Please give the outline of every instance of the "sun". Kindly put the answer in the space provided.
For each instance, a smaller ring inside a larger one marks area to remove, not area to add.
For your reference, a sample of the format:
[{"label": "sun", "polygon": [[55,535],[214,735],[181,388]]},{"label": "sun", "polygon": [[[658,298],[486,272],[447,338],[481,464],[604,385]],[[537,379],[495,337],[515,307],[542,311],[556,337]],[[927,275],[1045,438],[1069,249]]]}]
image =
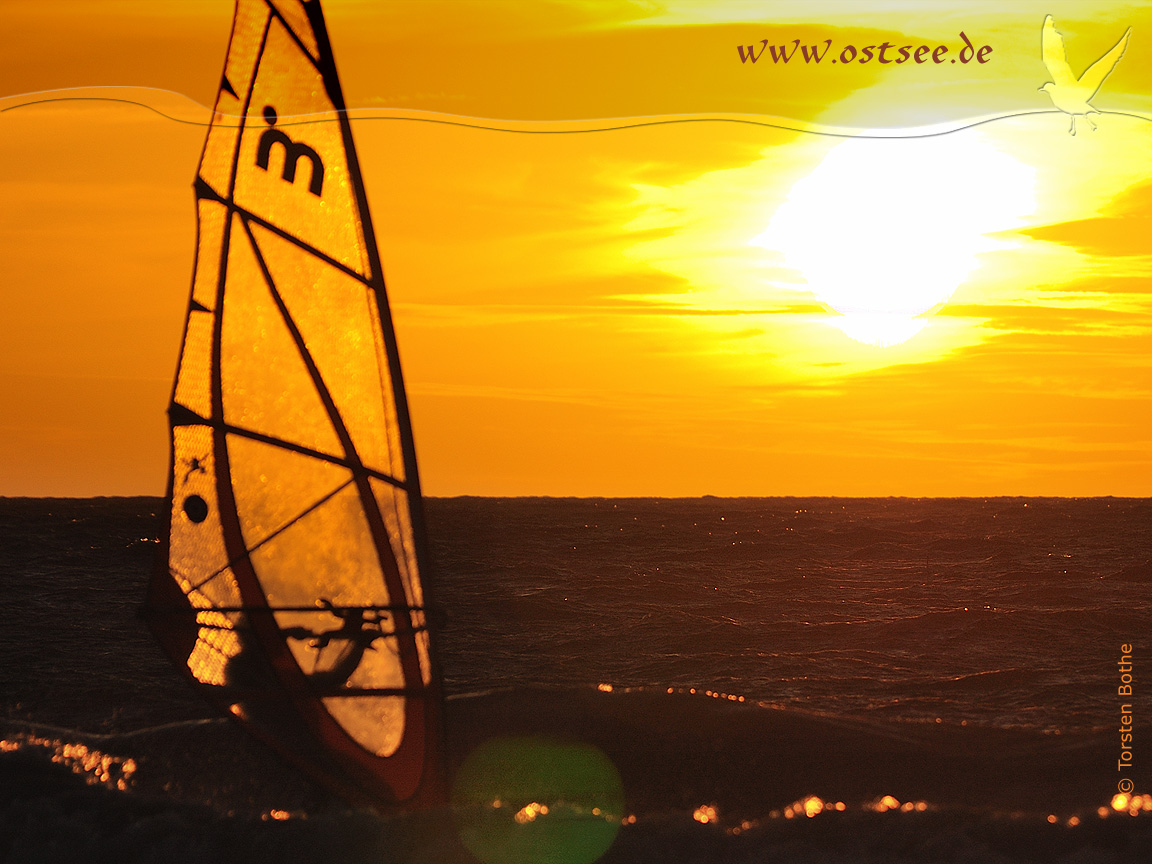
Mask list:
[{"label": "sun", "polygon": [[904,342],[922,329],[925,315],[943,305],[979,265],[979,254],[1010,245],[988,235],[1020,226],[1035,207],[1033,170],[996,148],[976,130],[971,129],[922,138],[852,138],[836,145],[813,171],[794,184],[765,231],[749,242],[775,252],[787,267],[798,272],[820,301],[840,314],[835,323],[850,337],[870,345],[887,346]]}]

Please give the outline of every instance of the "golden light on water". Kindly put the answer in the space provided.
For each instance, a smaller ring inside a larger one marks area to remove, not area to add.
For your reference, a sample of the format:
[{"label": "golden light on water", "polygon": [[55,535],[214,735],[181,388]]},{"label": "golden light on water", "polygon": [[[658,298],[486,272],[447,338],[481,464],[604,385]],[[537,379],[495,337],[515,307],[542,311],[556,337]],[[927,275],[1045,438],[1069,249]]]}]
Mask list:
[{"label": "golden light on water", "polygon": [[513,819],[518,824],[523,824],[533,821],[540,815],[547,815],[549,812],[549,806],[535,802],[531,802],[523,807],[514,814]]},{"label": "golden light on water", "polygon": [[[793,802],[784,808],[770,811],[767,818],[792,820],[804,817],[811,818],[830,812],[861,811],[876,813],[906,814],[936,812],[949,809],[918,799],[901,800],[894,795],[884,795],[861,804],[848,805],[843,801],[825,800],[813,794]],[[1096,808],[1095,813],[1101,819],[1122,815],[1135,817],[1152,811],[1152,795],[1121,794],[1114,795],[1109,805]],[[1013,818],[1039,818],[1048,824],[1071,828],[1080,826],[1091,810],[1064,816],[1052,812],[1020,811],[1008,813],[999,810],[1000,816],[1009,815]],[[721,821],[714,805],[705,805],[693,812],[693,817],[697,822],[710,823]],[[745,820],[726,829],[728,834],[740,834],[760,825],[759,820]]]},{"label": "golden light on water", "polygon": [[463,844],[481,861],[491,864],[538,864],[545,861],[568,864],[589,864],[607,851],[621,825],[632,824],[624,812],[624,795],[619,773],[605,754],[591,745],[538,738],[492,738],[472,750],[453,781],[452,807]]},{"label": "golden light on water", "polygon": [[103,785],[127,792],[138,766],[133,758],[113,756],[81,743],[72,743],[30,734],[21,734],[12,738],[0,739],[0,753],[13,752],[29,747],[37,747],[51,752],[51,762],[67,766],[75,773],[83,775],[90,785]]},{"label": "golden light on water", "polygon": [[993,147],[978,131],[967,130],[937,137],[898,139],[850,138],[832,149],[814,170],[794,184],[765,231],[750,242],[782,257],[785,264],[797,272],[820,301],[843,316],[836,323],[849,336],[868,345],[885,346],[902,343],[923,329],[923,315],[945,302],[979,265],[979,254],[1010,246],[1007,241],[992,239],[991,233],[1018,227],[1034,208],[1033,170]]},{"label": "golden light on water", "polygon": [[718,820],[718,812],[714,805],[702,805],[693,812],[693,819],[702,824],[709,824]]},{"label": "golden light on water", "polygon": [[[924,800],[908,800],[902,803],[899,799],[891,795],[885,795],[863,805],[864,810],[880,813],[890,812],[909,813],[922,813],[932,809],[937,809]],[[835,810],[839,812],[844,812],[848,806],[842,801],[823,803],[822,811]],[[805,803],[807,801],[819,801],[819,799],[811,798],[792,806],[799,812],[803,804],[803,810],[811,815],[812,806]],[[816,814],[822,810],[815,810]]]},{"label": "golden light on water", "polygon": [[[1110,803],[1111,809],[1117,813],[1127,813],[1132,816],[1137,816],[1143,811],[1152,812],[1152,794],[1147,795],[1119,793],[1114,795]],[[1109,815],[1107,809],[1102,807],[1098,811],[1101,816]]]},{"label": "golden light on water", "polygon": [[[732,702],[745,703],[746,696],[707,689],[699,692],[699,694],[709,698],[718,699]],[[665,692],[669,695],[676,693],[691,695],[698,695],[697,688],[678,688],[668,687]],[[765,703],[760,702],[762,708]],[[599,688],[603,690],[603,685]],[[631,689],[640,689],[638,688],[628,688]]]},{"label": "golden light on water", "polygon": [[899,800],[890,795],[885,795],[872,804],[870,808],[876,812],[885,812],[898,809],[901,806]]}]

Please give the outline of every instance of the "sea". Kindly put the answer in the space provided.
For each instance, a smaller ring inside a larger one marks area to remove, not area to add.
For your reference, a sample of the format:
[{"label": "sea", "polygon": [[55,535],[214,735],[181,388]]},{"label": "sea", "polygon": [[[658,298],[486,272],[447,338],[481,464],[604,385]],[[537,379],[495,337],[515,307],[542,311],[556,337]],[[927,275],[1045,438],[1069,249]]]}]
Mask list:
[{"label": "sea", "polygon": [[330,795],[205,702],[164,656],[137,614],[156,554],[164,504],[159,498],[0,499],[0,860],[14,862],[572,862],[1010,862],[1152,862],[1152,589],[1152,500],[1114,498],[428,498],[431,597],[447,616],[437,647],[445,681],[448,762],[456,772],[491,741],[532,742],[593,752],[622,786],[623,799],[599,817],[601,846],[558,838],[543,800],[506,808],[515,818],[489,846],[453,808],[394,814],[349,805]]}]

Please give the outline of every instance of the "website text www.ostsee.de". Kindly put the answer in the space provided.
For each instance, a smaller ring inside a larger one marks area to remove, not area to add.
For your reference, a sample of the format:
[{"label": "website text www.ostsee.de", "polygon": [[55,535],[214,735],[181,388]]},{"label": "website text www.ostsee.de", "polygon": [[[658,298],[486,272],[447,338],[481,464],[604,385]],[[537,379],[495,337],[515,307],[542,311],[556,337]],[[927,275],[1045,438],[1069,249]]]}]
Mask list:
[{"label": "website text www.ostsee.de", "polygon": [[993,50],[990,45],[976,46],[964,32],[959,32],[962,47],[940,44],[898,45],[888,42],[857,47],[849,42],[837,52],[832,48],[832,38],[816,44],[802,44],[798,38],[782,44],[769,44],[770,40],[764,39],[758,44],[736,46],[741,64],[756,64],[768,61],[772,64],[829,64],[836,65],[877,63],[882,65],[923,64],[988,63]]}]

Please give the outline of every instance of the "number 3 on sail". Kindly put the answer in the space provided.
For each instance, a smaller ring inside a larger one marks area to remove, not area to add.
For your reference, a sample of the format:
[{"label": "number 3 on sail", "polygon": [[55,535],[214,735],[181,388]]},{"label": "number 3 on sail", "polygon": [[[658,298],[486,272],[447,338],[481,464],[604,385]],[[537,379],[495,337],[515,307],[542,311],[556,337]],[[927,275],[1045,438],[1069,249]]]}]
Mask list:
[{"label": "number 3 on sail", "polygon": [[296,0],[238,0],[224,74],[194,187],[198,212],[198,249],[179,365],[169,411],[172,444],[168,497],[169,526],[144,610],[162,646],[210,698],[323,783],[357,803],[428,805],[444,800],[442,697],[426,590],[423,516],[412,434],[382,272],[351,132],[319,3]]}]

